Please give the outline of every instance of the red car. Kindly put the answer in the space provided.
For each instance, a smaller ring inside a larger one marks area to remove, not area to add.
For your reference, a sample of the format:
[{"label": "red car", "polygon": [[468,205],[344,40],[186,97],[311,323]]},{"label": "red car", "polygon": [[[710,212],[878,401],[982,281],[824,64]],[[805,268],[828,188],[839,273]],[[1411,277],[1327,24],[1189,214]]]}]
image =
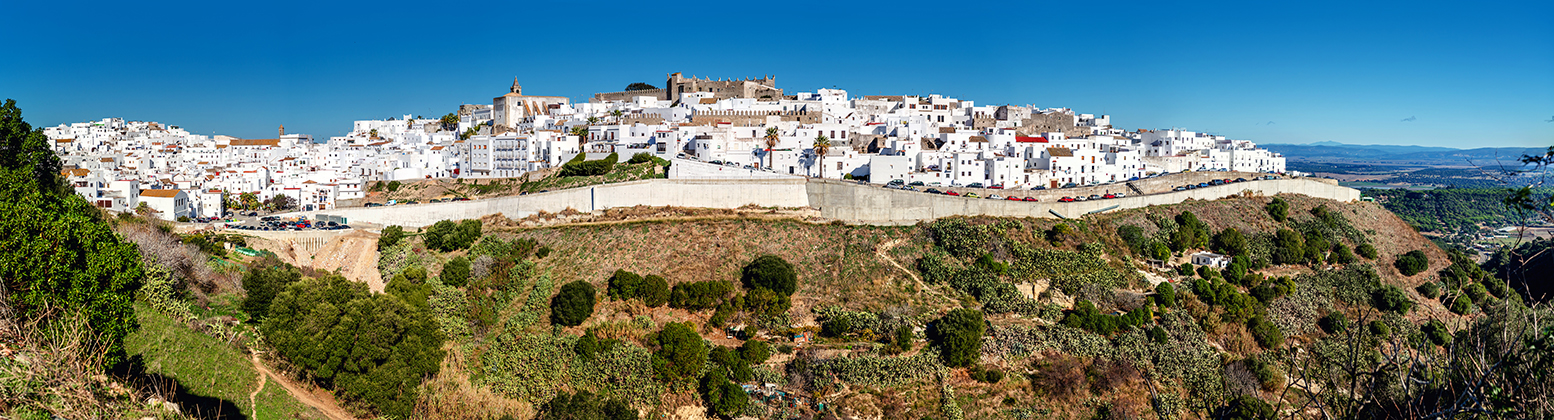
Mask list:
[{"label": "red car", "polygon": [[1040,201],[1037,198],[1033,197],[1026,197],[1021,201],[1030,202],[1036,202]]},{"label": "red car", "polygon": [[1006,198],[1006,200],[1013,201],[1021,201],[1021,198],[1019,197],[1014,196],[1010,196]]},{"label": "red car", "polygon": [[947,191],[946,190],[945,195],[954,196],[960,196],[960,194],[954,191]]},{"label": "red car", "polygon": [[1061,198],[1059,201],[1062,202],[1073,202],[1076,200],[1072,197],[1068,197],[1066,196]]},{"label": "red car", "polygon": [[998,185],[994,185],[987,187],[990,189],[1003,189],[1004,187],[1004,186],[1000,184]]},{"label": "red car", "polygon": [[1107,199],[1111,199],[1116,198],[1115,194],[1108,193],[1103,196],[1103,198]]}]

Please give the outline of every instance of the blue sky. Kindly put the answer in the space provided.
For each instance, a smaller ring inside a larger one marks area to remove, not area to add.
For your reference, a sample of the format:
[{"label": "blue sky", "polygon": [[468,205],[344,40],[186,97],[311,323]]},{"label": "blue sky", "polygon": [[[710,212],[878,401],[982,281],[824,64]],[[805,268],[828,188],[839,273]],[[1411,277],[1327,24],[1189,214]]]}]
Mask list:
[{"label": "blue sky", "polygon": [[1028,104],[1112,115],[1114,125],[1127,129],[1180,127],[1269,143],[1337,142],[1462,147],[1554,145],[1554,23],[1554,2],[1113,2],[718,2],[701,5],[676,2],[424,2],[139,2],[19,1],[8,3],[0,23],[11,35],[11,51],[0,57],[0,97],[16,99],[35,127],[111,117],[172,123],[198,133],[273,138],[277,126],[322,138],[347,132],[352,120],[452,113],[460,103],[489,103],[518,77],[528,94],[569,96],[577,100],[640,81],[661,86],[667,72],[734,78],[772,74],[788,93],[838,86],[854,94],[942,94],[989,104]]}]

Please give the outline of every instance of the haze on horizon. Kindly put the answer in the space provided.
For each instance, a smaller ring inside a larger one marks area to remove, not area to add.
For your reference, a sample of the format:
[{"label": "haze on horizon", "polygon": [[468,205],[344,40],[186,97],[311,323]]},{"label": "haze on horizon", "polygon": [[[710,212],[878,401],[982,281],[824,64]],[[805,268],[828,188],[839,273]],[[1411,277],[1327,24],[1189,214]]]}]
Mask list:
[{"label": "haze on horizon", "polygon": [[638,81],[660,86],[669,71],[719,79],[771,74],[788,93],[835,87],[854,95],[939,93],[983,104],[1027,104],[1111,115],[1115,126],[1128,129],[1181,127],[1265,143],[1302,144],[1321,142],[1457,147],[1545,147],[1554,140],[1554,3],[1529,1],[1466,5],[1407,2],[1304,2],[1294,6],[1225,2],[1173,5],[1160,2],[987,4],[786,2],[677,5],[602,2],[496,5],[474,10],[431,3],[356,3],[280,2],[255,5],[188,3],[153,5],[91,1],[79,3],[26,2],[10,5],[0,24],[22,34],[0,71],[0,97],[17,99],[28,120],[38,127],[113,117],[169,123],[197,133],[272,138],[278,125],[322,139],[347,132],[353,120],[445,115],[464,103],[489,103],[517,77],[529,94],[567,96],[579,101]]}]

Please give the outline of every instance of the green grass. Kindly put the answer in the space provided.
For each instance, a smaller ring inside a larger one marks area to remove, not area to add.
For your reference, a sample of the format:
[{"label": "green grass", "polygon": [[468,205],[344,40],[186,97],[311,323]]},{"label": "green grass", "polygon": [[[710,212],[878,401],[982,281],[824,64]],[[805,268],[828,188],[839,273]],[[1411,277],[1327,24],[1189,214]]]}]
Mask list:
[{"label": "green grass", "polygon": [[240,407],[242,414],[251,419],[322,418],[318,414],[293,398],[277,384],[270,381],[254,399],[258,414],[252,412],[249,397],[258,383],[258,373],[254,370],[249,357],[234,347],[198,332],[142,304],[137,304],[135,312],[140,324],[140,330],[126,338],[126,347],[130,354],[142,357],[147,372],[160,374],[175,379],[191,394],[230,401]]},{"label": "green grass", "polygon": [[585,186],[665,177],[663,173],[654,174],[655,168],[662,168],[658,164],[651,162],[636,164],[628,164],[623,162],[616,164],[607,174],[595,176],[574,176],[568,177],[552,176],[536,181],[522,184],[521,191],[533,193],[543,190],[557,190]]}]

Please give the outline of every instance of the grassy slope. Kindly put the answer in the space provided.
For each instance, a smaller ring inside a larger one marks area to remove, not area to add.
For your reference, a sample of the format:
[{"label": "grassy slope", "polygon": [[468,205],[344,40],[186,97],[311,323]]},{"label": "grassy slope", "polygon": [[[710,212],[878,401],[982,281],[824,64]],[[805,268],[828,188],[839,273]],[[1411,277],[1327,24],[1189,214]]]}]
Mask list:
[{"label": "grassy slope", "polygon": [[[774,221],[733,219],[683,222],[639,222],[518,229],[497,236],[531,238],[556,249],[538,268],[551,272],[557,284],[577,279],[586,280],[605,291],[607,277],[616,269],[663,275],[672,283],[711,280],[737,280],[741,266],[761,254],[776,254],[794,263],[799,272],[800,287],[790,313],[800,325],[814,321],[811,307],[841,305],[852,310],[880,311],[904,305],[932,313],[959,306],[955,293],[937,285],[929,292],[921,289],[909,273],[893,267],[876,252],[887,243],[895,244],[887,255],[915,274],[915,261],[933,245],[919,226],[895,227],[820,225],[788,220]],[[1376,246],[1381,256],[1374,263],[1384,282],[1404,286],[1416,302],[1427,302],[1415,317],[1446,313],[1439,303],[1418,297],[1412,288],[1449,264],[1444,253],[1381,206],[1368,203],[1341,203],[1288,195],[1292,220],[1312,220],[1309,210],[1324,204],[1342,214]],[[1148,213],[1169,217],[1190,209],[1216,231],[1231,226],[1246,232],[1272,232],[1280,227],[1263,209],[1269,198],[1256,197],[1191,202],[1104,214],[1069,222],[1079,233],[1064,248],[1088,241],[1107,244],[1110,256],[1122,255],[1123,245],[1115,235],[1117,225],[1134,224],[1153,232]],[[856,387],[839,401],[841,406],[857,413],[909,413],[913,415],[937,415],[938,384],[920,383],[913,385],[879,389]],[[992,385],[971,381],[963,370],[955,370],[948,380],[960,405],[973,417],[992,415],[1010,400],[1029,401],[1031,383],[1019,374],[1011,374],[1003,383]],[[648,315],[658,323],[690,319],[703,324],[712,311],[692,313],[666,308],[648,309],[632,302],[602,301],[595,314],[583,327],[626,323],[636,315]],[[1414,277],[1402,277],[1390,264],[1394,256],[1416,249],[1423,249],[1431,259],[1430,269]],[[1019,225],[1008,234],[1011,239],[1047,248],[1040,232],[1061,221],[1046,219],[1016,219]],[[1149,394],[1143,383],[1119,383],[1107,394],[1123,399]],[[990,319],[996,325],[1028,324],[1032,321],[1005,315]],[[1274,272],[1284,275],[1306,270],[1298,267],[1276,267]],[[829,355],[846,354],[845,345],[839,343]],[[1147,400],[1130,401],[1133,406],[1147,406]],[[1059,415],[1087,413],[1088,408]],[[724,337],[708,335],[716,343]]]},{"label": "grassy slope", "polygon": [[537,181],[522,183],[520,190],[524,192],[538,192],[542,190],[556,190],[591,185],[631,181],[654,178],[663,178],[662,172],[656,173],[654,171],[661,168],[658,164],[651,162],[636,164],[628,164],[623,160],[630,157],[623,157],[622,161],[614,166],[611,171],[603,175],[593,176],[578,176],[562,177],[554,175],[546,177]]},{"label": "grassy slope", "polygon": [[144,305],[137,304],[136,312],[140,325],[140,330],[126,339],[126,346],[131,355],[142,356],[147,372],[160,374],[176,379],[191,394],[216,398],[232,402],[241,408],[246,417],[257,419],[323,418],[315,412],[293,398],[277,384],[270,383],[254,398],[259,413],[253,413],[248,398],[258,384],[258,373],[253,369],[250,359],[238,350],[211,337],[193,330]]}]

